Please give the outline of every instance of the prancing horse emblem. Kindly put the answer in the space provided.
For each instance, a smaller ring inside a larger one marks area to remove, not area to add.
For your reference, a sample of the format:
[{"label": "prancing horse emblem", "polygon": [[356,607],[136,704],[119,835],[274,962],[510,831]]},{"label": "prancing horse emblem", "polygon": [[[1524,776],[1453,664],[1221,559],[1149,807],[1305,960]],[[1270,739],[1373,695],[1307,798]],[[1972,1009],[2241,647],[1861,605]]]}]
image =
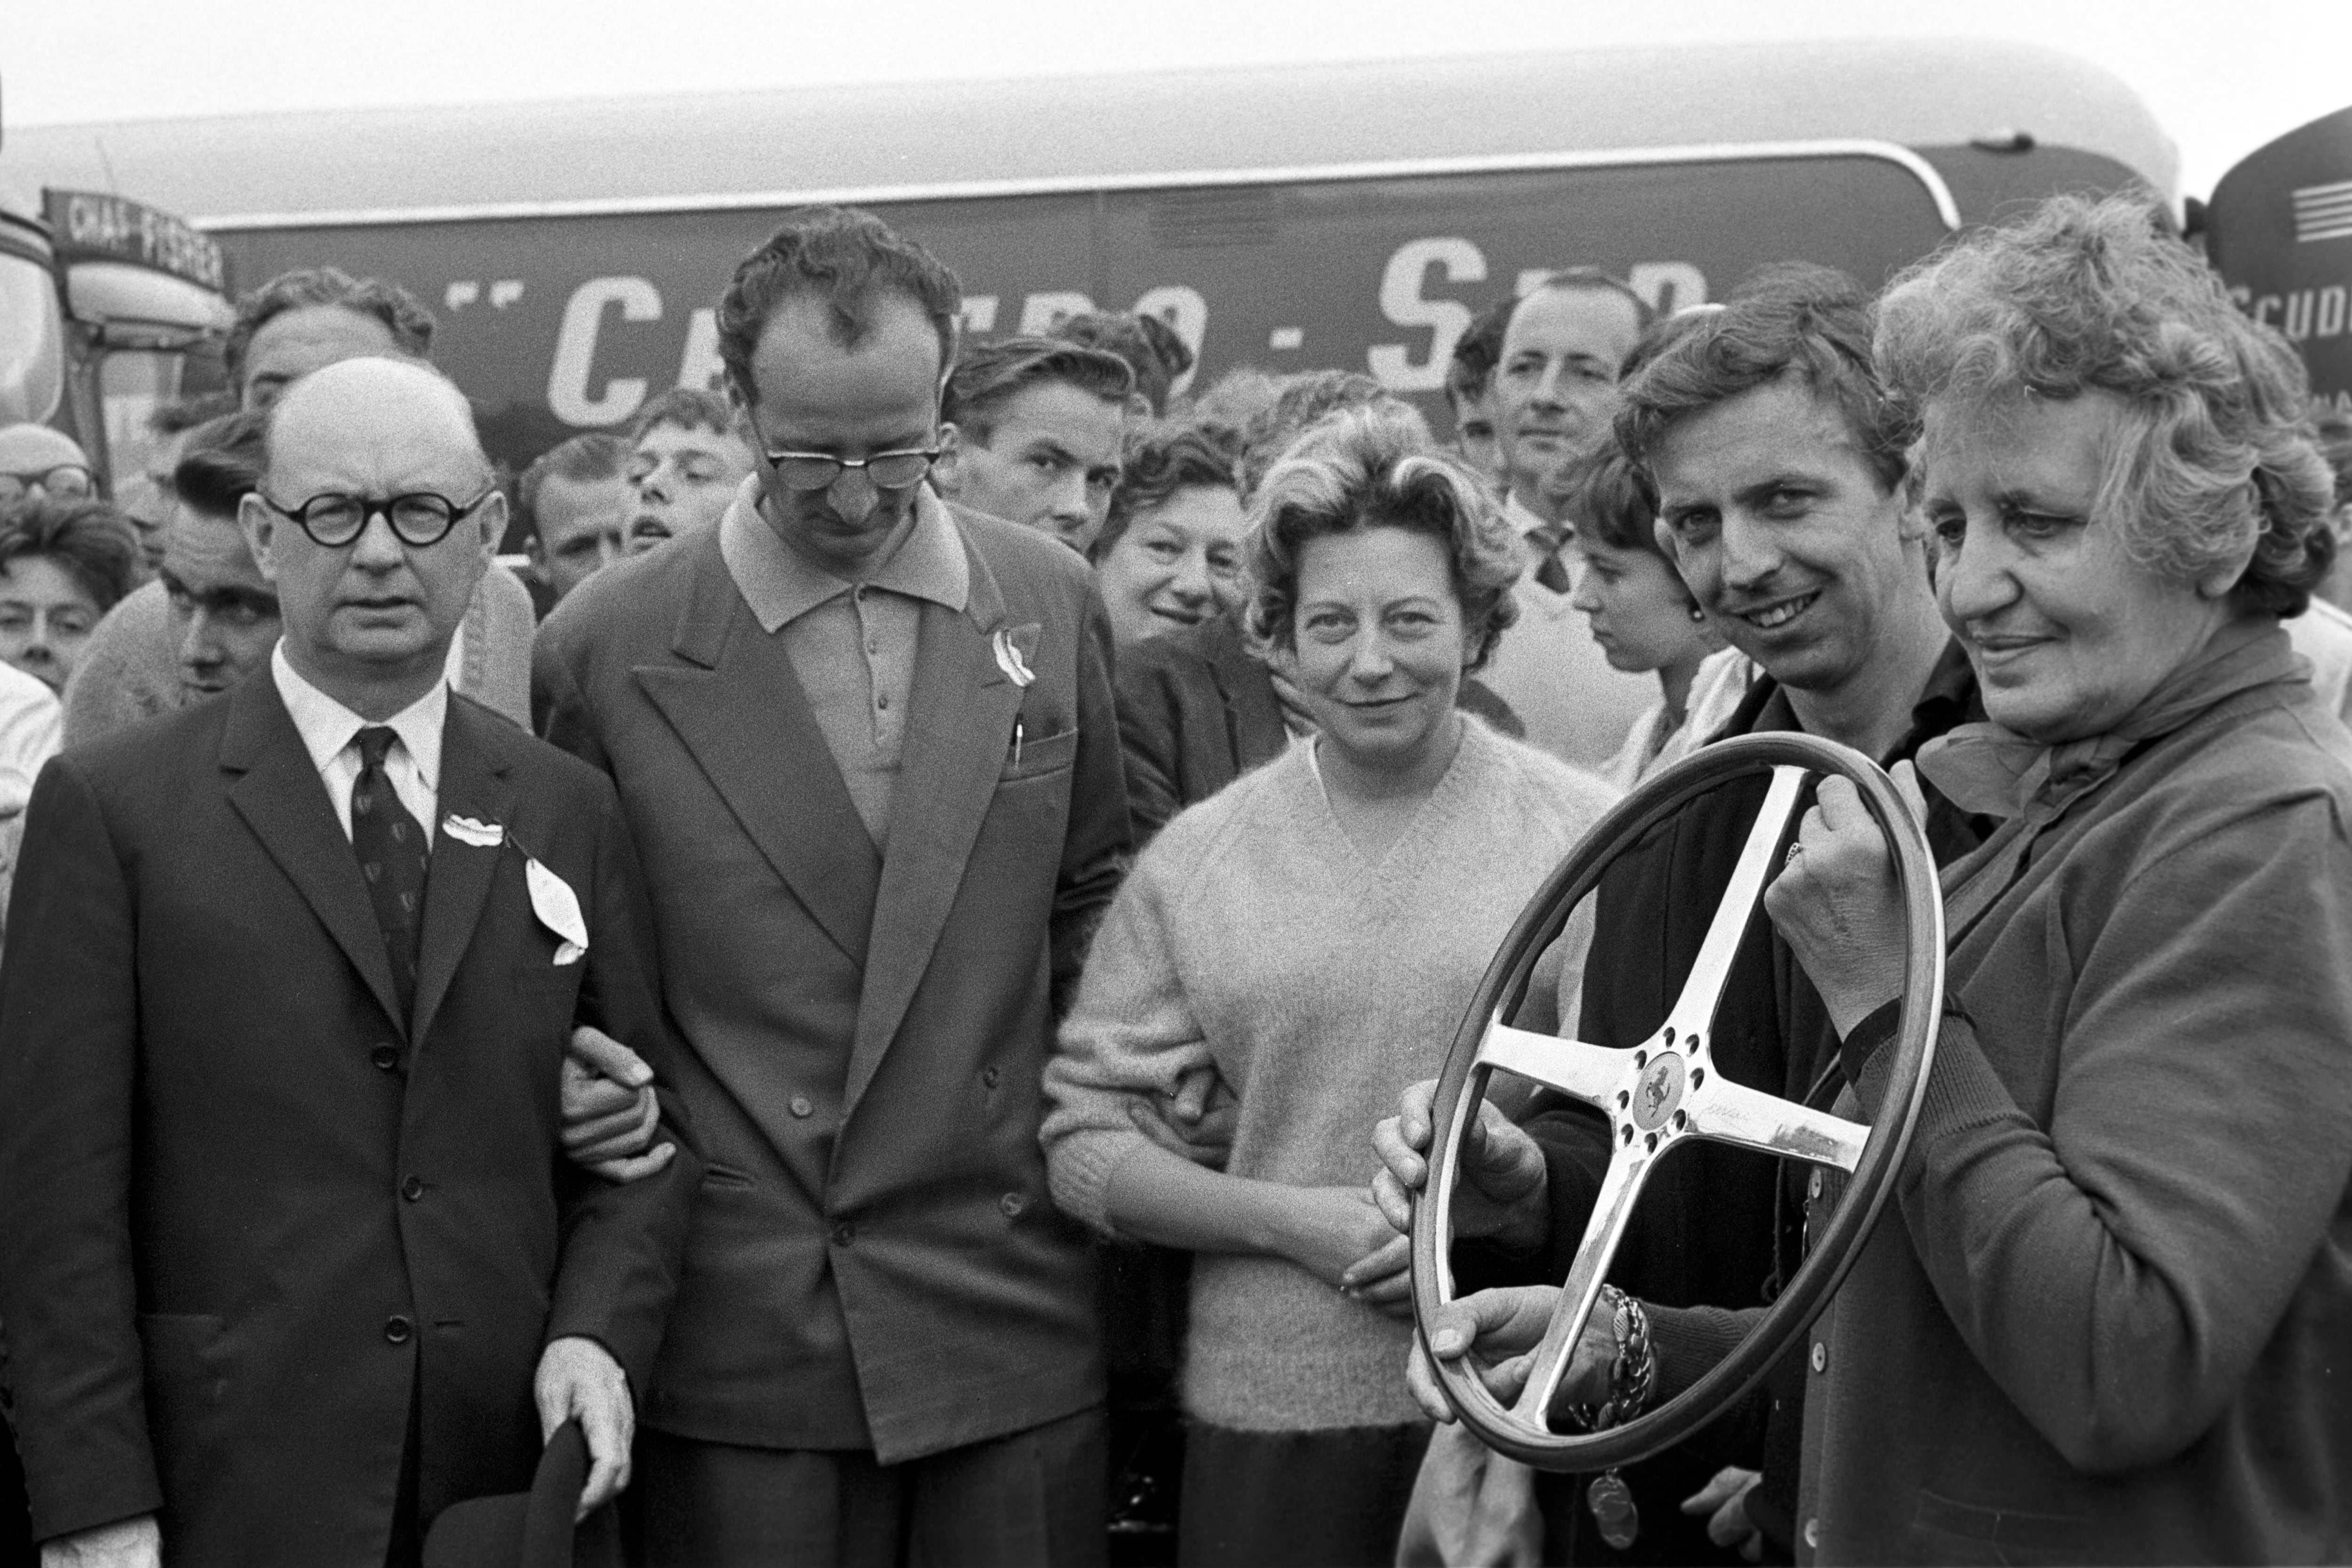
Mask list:
[{"label": "prancing horse emblem", "polygon": [[1646,1132],[1654,1130],[1666,1121],[1679,1103],[1685,1082],[1684,1059],[1675,1051],[1663,1052],[1645,1071],[1635,1090],[1632,1110],[1636,1125]]}]

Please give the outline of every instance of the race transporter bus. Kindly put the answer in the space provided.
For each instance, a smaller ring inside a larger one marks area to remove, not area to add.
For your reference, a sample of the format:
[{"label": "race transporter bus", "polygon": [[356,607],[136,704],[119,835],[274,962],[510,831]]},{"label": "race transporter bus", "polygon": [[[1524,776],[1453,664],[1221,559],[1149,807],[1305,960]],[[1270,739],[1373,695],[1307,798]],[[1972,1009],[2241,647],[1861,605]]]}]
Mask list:
[{"label": "race transporter bus", "polygon": [[1199,350],[1198,377],[1235,366],[1362,369],[1433,407],[1452,345],[1477,309],[1554,267],[1591,263],[1621,274],[1665,310],[1704,302],[1759,264],[1801,257],[1839,266],[1873,286],[1962,225],[2062,188],[2106,190],[2135,182],[2173,194],[2175,152],[2141,102],[2116,78],[2060,53],[2000,43],[1746,45],[896,87],[829,87],[677,97],[52,127],[21,131],[11,145],[52,184],[102,187],[110,171],[218,238],[242,280],[320,263],[397,279],[435,307],[444,323],[436,357],[476,401],[492,449],[518,464],[574,430],[618,424],[665,386],[710,383],[718,371],[712,305],[736,263],[793,207],[819,201],[864,204],[935,251],[964,281],[967,327],[981,333],[1034,330],[1091,306],[1160,313]]}]

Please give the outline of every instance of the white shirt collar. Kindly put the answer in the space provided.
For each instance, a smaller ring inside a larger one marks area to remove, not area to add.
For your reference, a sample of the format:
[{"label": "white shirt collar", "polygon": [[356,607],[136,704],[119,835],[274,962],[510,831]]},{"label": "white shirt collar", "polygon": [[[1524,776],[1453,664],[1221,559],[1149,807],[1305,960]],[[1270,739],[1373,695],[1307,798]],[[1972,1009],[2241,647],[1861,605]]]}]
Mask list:
[{"label": "white shirt collar", "polygon": [[[358,732],[371,723],[303,678],[288,661],[282,639],[271,654],[271,673],[282,700],[316,768],[322,772],[351,745]],[[412,705],[383,722],[395,732],[425,788],[437,791],[438,768],[447,707],[448,686],[446,676]]]}]

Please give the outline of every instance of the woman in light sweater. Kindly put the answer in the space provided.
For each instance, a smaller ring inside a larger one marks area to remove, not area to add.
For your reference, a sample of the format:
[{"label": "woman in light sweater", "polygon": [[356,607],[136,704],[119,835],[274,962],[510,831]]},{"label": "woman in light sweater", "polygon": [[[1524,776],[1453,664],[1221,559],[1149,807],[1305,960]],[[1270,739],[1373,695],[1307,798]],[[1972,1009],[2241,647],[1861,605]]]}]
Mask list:
[{"label": "woman in light sweater", "polygon": [[[1518,554],[1500,510],[1470,471],[1390,417],[1363,410],[1336,415],[1305,434],[1269,475],[1255,501],[1250,551],[1252,631],[1311,708],[1318,735],[1174,820],[1137,863],[1100,932],[1045,1082],[1053,1104],[1044,1128],[1055,1196],[1067,1211],[1115,1235],[1196,1251],[1183,1387],[1191,1418],[1178,1552],[1185,1563],[1388,1563],[1427,1432],[1397,1371],[1410,1335],[1405,1249],[1367,1197],[1371,1128],[1406,1084],[1433,1073],[1489,959],[1528,896],[1612,800],[1608,787],[1459,713],[1455,693],[1511,621]],[[1224,1171],[1205,1170],[1159,1146],[1134,1125],[1135,1103],[1212,1065],[1239,1098],[1235,1139]]]}]

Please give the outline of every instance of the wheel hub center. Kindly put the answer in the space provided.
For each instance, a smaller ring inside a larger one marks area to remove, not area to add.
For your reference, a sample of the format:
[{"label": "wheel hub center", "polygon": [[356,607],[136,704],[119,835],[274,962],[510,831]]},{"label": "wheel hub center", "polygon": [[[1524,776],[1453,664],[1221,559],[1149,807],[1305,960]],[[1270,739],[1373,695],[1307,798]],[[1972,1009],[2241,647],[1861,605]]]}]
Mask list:
[{"label": "wheel hub center", "polygon": [[1654,1132],[1674,1115],[1683,1096],[1685,1082],[1685,1069],[1683,1057],[1676,1051],[1663,1051],[1642,1073],[1633,1091],[1631,1110],[1634,1124],[1643,1132]]}]

